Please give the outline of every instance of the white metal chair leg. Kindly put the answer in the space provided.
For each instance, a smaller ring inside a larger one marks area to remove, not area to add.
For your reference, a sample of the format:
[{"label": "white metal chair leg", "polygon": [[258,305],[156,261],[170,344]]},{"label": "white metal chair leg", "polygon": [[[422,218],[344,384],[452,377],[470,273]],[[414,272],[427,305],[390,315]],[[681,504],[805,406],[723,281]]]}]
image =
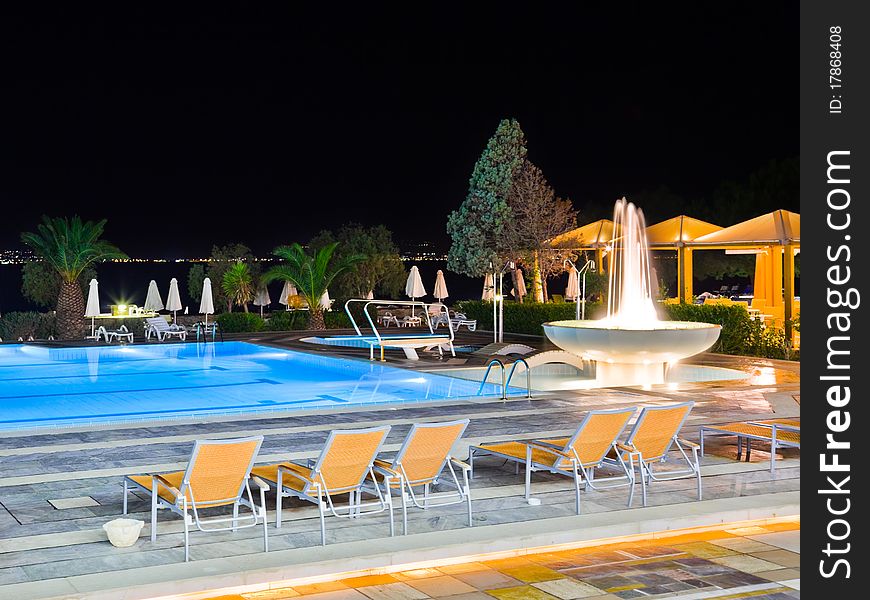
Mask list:
[{"label": "white metal chair leg", "polygon": [[260,491],[261,501],[261,508],[263,520],[264,546],[264,551],[269,552],[268,531],[267,512],[266,507],[265,492],[262,488]]},{"label": "white metal chair leg", "polygon": [[279,467],[277,477],[276,502],[276,529],[280,529],[282,525],[282,502],[284,495],[282,482],[283,474]]},{"label": "white metal chair leg", "polygon": [[186,496],[183,500],[183,511],[184,533],[185,558],[185,562],[189,562],[189,528],[187,506]]},{"label": "white metal chair leg", "polygon": [[153,479],[151,499],[151,541],[156,543],[157,531],[157,522],[158,500],[157,485],[156,480]]},{"label": "white metal chair leg", "polygon": [[572,460],[573,466],[573,471],[575,486],[575,504],[576,512],[579,516],[580,512],[580,478],[578,470],[577,463]]},{"label": "white metal chair leg", "polygon": [[122,514],[128,514],[128,486],[127,481],[128,480],[124,479],[123,486],[123,510]]},{"label": "white metal chair leg", "polygon": [[531,480],[532,458],[532,449],[531,445],[527,445],[526,458],[525,486],[525,499],[529,501],[531,494]]},{"label": "white metal chair leg", "polygon": [[237,501],[233,506],[233,513],[232,528],[231,530],[234,534],[237,530],[237,525],[239,509],[239,505]]},{"label": "white metal chair leg", "polygon": [[647,506],[647,482],[648,474],[645,469],[647,468],[642,457],[639,457],[641,477],[642,493],[642,506],[645,507]]},{"label": "white metal chair leg", "polygon": [[321,535],[322,545],[326,546],[326,539],[325,516],[325,503],[323,499],[323,495],[318,484],[317,489],[317,494],[320,517]]},{"label": "white metal chair leg", "polygon": [[629,466],[628,470],[630,474],[629,493],[628,503],[628,507],[631,508],[635,492],[636,478],[634,470],[634,460],[632,454],[628,454]]},{"label": "white metal chair leg", "polygon": [[472,503],[470,488],[468,477],[468,471],[464,469],[463,471],[463,475],[464,493],[466,497],[467,506],[468,514],[468,523],[469,527],[473,526]]}]

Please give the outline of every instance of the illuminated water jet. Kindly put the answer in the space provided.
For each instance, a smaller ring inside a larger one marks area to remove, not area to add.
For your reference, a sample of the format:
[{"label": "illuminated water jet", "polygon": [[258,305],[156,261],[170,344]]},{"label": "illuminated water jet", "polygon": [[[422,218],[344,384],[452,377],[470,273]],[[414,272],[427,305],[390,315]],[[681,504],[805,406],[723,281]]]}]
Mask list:
[{"label": "illuminated water jet", "polygon": [[705,323],[659,320],[653,299],[645,221],[641,210],[624,198],[617,201],[614,210],[614,237],[609,247],[609,281],[607,317],[599,320],[574,320],[550,322],[543,325],[545,333],[553,343],[564,350],[595,362],[596,380],[603,385],[645,385],[664,382],[667,367],[681,359],[697,354],[711,347],[719,337],[721,326]]}]

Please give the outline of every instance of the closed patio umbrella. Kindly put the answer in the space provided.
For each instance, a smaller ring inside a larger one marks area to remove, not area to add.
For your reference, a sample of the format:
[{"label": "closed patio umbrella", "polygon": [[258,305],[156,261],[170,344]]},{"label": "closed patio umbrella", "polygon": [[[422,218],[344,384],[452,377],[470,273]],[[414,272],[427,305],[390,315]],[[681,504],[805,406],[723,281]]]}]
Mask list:
[{"label": "closed patio umbrella", "polygon": [[84,316],[91,318],[91,323],[92,327],[91,336],[93,339],[95,330],[95,325],[94,318],[100,315],[100,305],[99,298],[98,283],[96,279],[91,279],[89,283],[89,288],[86,308]]},{"label": "closed patio umbrella", "polygon": [[264,307],[271,305],[271,298],[270,298],[267,286],[264,285],[259,289],[255,298],[253,304],[260,307],[260,313],[261,319],[263,316]]},{"label": "closed patio umbrella", "polygon": [[522,302],[522,299],[527,293],[522,270],[518,268],[516,271],[516,287],[512,292],[514,296],[518,301]]},{"label": "closed patio umbrella", "polygon": [[155,280],[151,280],[148,289],[144,306],[145,311],[156,312],[163,309],[164,306]]},{"label": "closed patio umbrella", "polygon": [[442,270],[438,270],[436,276],[436,280],[434,289],[433,296],[440,301],[442,301],[449,296],[443,272]]},{"label": "closed patio umbrella", "polygon": [[494,301],[494,288],[493,277],[492,273],[487,273],[484,278],[483,289],[481,299],[485,301]]},{"label": "closed patio umbrella", "polygon": [[203,286],[202,295],[199,313],[205,315],[205,324],[208,325],[208,314],[214,314],[214,308],[211,279],[207,277],[203,281]]},{"label": "closed patio umbrella", "polygon": [[[412,266],[406,283],[405,292],[407,296],[411,298],[412,301],[426,295],[426,291],[423,285],[422,279],[420,275],[418,267],[416,266]],[[412,316],[414,316],[414,307],[412,304]]]},{"label": "closed patio umbrella", "polygon": [[319,303],[319,307],[325,310],[329,310],[331,307],[331,298],[330,300],[328,289],[324,291],[324,292],[320,299]]},{"label": "closed patio umbrella", "polygon": [[574,300],[579,298],[580,294],[579,281],[577,275],[577,271],[574,267],[569,270],[568,282],[565,293],[565,298]]},{"label": "closed patio umbrella", "polygon": [[278,300],[279,303],[285,305],[285,310],[289,310],[289,306],[290,302],[289,298],[292,296],[299,295],[294,285],[289,281],[285,281],[285,282]]},{"label": "closed patio umbrella", "polygon": [[176,320],[176,314],[178,310],[182,310],[183,306],[180,297],[177,278],[172,278],[170,281],[169,291],[165,308],[168,310],[173,312],[173,324]]}]

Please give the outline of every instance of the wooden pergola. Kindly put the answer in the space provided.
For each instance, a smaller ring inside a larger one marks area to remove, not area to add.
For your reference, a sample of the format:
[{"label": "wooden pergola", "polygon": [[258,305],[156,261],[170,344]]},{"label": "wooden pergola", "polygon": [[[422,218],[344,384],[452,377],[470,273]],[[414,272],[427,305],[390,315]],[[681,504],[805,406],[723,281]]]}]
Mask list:
[{"label": "wooden pergola", "polygon": [[604,263],[604,257],[606,248],[613,238],[614,232],[614,222],[605,218],[588,224],[559,235],[550,240],[550,246],[555,248],[594,252],[594,258],[596,266],[600,273],[607,273]]},{"label": "wooden pergola", "polygon": [[680,215],[647,227],[647,237],[650,250],[676,250],[678,259],[677,276],[677,286],[678,296],[682,302],[691,301],[692,293],[692,249],[689,244],[699,237],[722,230],[722,227],[684,215]]},{"label": "wooden pergola", "polygon": [[[756,253],[756,265],[754,297],[763,298],[769,306],[783,306],[783,311],[787,338],[791,340],[795,301],[795,287],[794,256],[800,248],[800,214],[781,209],[699,237],[687,244],[693,251],[706,250],[746,251]],[[691,289],[688,294],[681,297],[681,302],[691,298]]]}]

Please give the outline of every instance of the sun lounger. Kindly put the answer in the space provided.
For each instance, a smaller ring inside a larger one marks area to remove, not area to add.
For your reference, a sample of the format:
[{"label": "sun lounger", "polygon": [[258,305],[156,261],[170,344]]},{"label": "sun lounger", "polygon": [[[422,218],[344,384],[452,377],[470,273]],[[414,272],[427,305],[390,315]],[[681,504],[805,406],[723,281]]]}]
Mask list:
[{"label": "sun lounger", "polygon": [[[362,503],[363,486],[367,475],[372,482],[376,481],[373,471],[375,458],[389,431],[390,425],[365,429],[334,430],[330,434],[319,457],[304,465],[288,462],[253,468],[254,475],[276,484],[276,527],[280,529],[282,522],[282,497],[295,497],[318,505],[320,516],[322,545],[326,545],[325,517],[327,510],[335,517],[352,518],[365,514],[379,513],[388,510],[390,515],[390,534],[394,535],[392,495],[382,494],[377,484],[373,487],[377,500]],[[335,504],[335,496],[349,494],[348,506],[340,507]]]},{"label": "sun lounger", "polygon": [[123,340],[133,344],[134,338],[134,334],[127,329],[126,325],[121,325],[121,327],[114,330],[108,329],[104,326],[98,327],[96,333],[96,338],[97,342],[102,336],[107,343],[116,340],[120,341]]},{"label": "sun lounger", "polygon": [[626,485],[633,491],[633,472],[617,453],[615,462],[621,466],[622,475],[601,478],[595,477],[594,470],[602,466],[608,453],[615,450],[618,438],[635,412],[634,408],[599,410],[588,412],[571,438],[502,442],[469,447],[469,462],[473,470],[475,456],[486,455],[496,456],[516,463],[518,469],[520,464],[526,464],[525,483],[525,496],[528,500],[531,495],[531,472],[536,471],[546,471],[572,477],[575,485],[576,511],[580,515],[580,494],[581,482],[592,489],[597,489],[599,481],[614,482],[621,481],[625,483],[611,483],[607,487]]},{"label": "sun lounger", "polygon": [[146,339],[150,339],[151,335],[155,335],[158,341],[162,341],[170,337],[177,337],[185,342],[187,335],[187,330],[175,324],[171,325],[162,317],[152,317],[146,319],[145,330],[145,335]]},{"label": "sun lounger", "polygon": [[746,451],[746,462],[750,460],[752,440],[762,441],[770,444],[770,473],[775,474],[776,448],[781,447],[800,448],[800,421],[792,419],[772,419],[759,421],[739,422],[720,425],[710,425],[701,427],[700,434],[700,452],[703,457],[705,435],[724,435],[737,437],[737,461],[741,460],[744,444]]},{"label": "sun lounger", "polygon": [[[472,527],[472,507],[468,473],[471,466],[450,456],[450,451],[457,440],[461,437],[469,423],[468,419],[449,422],[418,424],[413,425],[393,460],[375,460],[374,470],[384,494],[391,495],[393,490],[398,491],[402,499],[403,521],[403,533],[407,535],[407,508],[409,504],[421,509],[467,502],[468,524]],[[442,495],[436,500],[430,499],[430,485],[445,483],[441,478],[446,466],[450,476],[446,483],[455,489],[455,493],[449,495],[450,500],[442,501]],[[462,483],[458,479],[454,467],[462,468]],[[422,500],[418,495],[422,490]]]},{"label": "sun lounger", "polygon": [[[635,462],[639,472],[642,486],[643,506],[647,506],[647,489],[650,482],[696,477],[698,501],[702,499],[702,486],[698,453],[699,445],[678,437],[681,430],[694,404],[692,401],[673,405],[644,407],[633,427],[626,442],[617,444],[618,452],[611,455],[607,460],[622,464],[627,461],[631,469],[635,469]],[[676,446],[687,465],[687,469],[653,470],[653,463],[667,463],[669,452],[672,446]],[[628,501],[631,507],[634,493],[634,485]],[[683,446],[690,448],[692,455],[691,459]]]},{"label": "sun lounger", "polygon": [[476,331],[477,321],[472,319],[468,319],[466,315],[462,313],[455,313],[454,317],[450,318],[450,324],[454,332],[458,331],[461,326],[465,325],[469,331]]},{"label": "sun lounger", "polygon": [[[170,473],[127,476],[124,480],[123,512],[127,515],[127,496],[130,488],[145,492],[151,496],[151,541],[156,542],[158,509],[168,509],[182,517],[184,528],[185,561],[189,561],[189,525],[194,523],[199,531],[224,531],[255,526],[262,521],[264,548],[268,552],[268,538],[265,496],[268,486],[256,477],[251,477],[251,469],[263,440],[262,436],[215,441],[197,440],[185,470]],[[232,515],[202,520],[200,511],[207,509],[232,506]],[[254,502],[250,487],[251,481],[258,488],[260,497],[259,507]],[[252,513],[239,515],[239,505],[249,508]],[[220,523],[230,523],[230,527],[211,527]]]}]

